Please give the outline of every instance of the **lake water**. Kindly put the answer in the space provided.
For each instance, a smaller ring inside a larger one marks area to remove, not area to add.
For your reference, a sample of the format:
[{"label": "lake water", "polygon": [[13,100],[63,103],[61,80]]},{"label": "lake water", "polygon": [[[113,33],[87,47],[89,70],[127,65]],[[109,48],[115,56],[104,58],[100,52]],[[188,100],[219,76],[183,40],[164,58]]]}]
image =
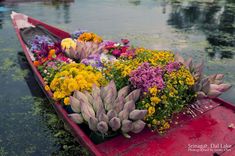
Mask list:
[{"label": "lake water", "polygon": [[[193,57],[196,62],[205,61],[205,74],[217,73],[221,73],[225,74],[225,81],[234,85],[235,81],[235,2],[232,0],[200,0],[196,1],[192,0],[125,0],[76,0],[68,2],[44,1],[33,2],[22,1],[4,0],[0,2],[0,156],[10,155],[11,156],[17,155],[21,156],[34,155],[88,155],[87,151],[76,142],[60,121],[36,82],[29,68],[24,56],[20,45],[12,26],[10,16],[11,11],[20,12],[41,20],[70,32],[80,28],[95,32],[107,39],[118,40],[121,38],[126,38],[130,39],[132,44],[155,49],[169,49],[182,54],[185,58]],[[234,87],[221,97],[235,104],[235,89]]]}]

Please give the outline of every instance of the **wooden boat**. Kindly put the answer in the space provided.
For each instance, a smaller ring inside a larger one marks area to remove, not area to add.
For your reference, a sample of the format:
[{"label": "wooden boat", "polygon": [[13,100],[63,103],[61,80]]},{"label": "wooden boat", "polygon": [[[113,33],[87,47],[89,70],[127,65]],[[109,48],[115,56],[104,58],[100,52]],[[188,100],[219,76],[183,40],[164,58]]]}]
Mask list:
[{"label": "wooden boat", "polygon": [[[60,103],[56,102],[53,105],[57,113],[68,126],[76,139],[94,155],[101,156],[109,155],[112,156],[130,156],[137,155],[152,156],[156,155],[169,156],[210,155],[216,155],[230,156],[235,155],[235,132],[234,128],[235,120],[235,106],[218,98],[213,99],[206,99],[201,101],[203,104],[203,108],[200,112],[196,112],[198,116],[194,117],[190,115],[182,113],[174,117],[173,126],[167,133],[160,135],[156,132],[152,132],[147,128],[139,134],[131,134],[131,139],[127,139],[120,135],[102,143],[98,144],[94,144],[91,140],[81,128],[80,126],[75,123],[69,118],[67,113],[63,108]],[[12,13],[12,22],[19,40],[27,59],[38,82],[49,99],[52,99],[52,92],[48,92],[44,90],[45,83],[39,72],[35,67],[30,56],[30,51],[23,41],[19,29],[26,26],[23,21],[32,26],[39,24],[48,30],[48,31],[62,39],[65,38],[70,37],[70,34],[64,31],[22,14]]]}]

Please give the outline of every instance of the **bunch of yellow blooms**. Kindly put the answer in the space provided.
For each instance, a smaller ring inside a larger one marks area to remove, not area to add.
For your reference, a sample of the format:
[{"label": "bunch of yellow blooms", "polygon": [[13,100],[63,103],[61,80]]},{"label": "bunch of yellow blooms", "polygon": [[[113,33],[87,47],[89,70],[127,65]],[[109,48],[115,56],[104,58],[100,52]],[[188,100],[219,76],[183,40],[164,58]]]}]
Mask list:
[{"label": "bunch of yellow blooms", "polygon": [[93,42],[97,43],[98,44],[102,42],[103,41],[101,37],[94,33],[90,32],[85,32],[83,33],[78,37],[78,41]]},{"label": "bunch of yellow blooms", "polygon": [[69,99],[68,97],[76,90],[83,91],[88,90],[86,91],[91,91],[92,85],[95,85],[99,87],[106,84],[106,80],[103,76],[101,72],[97,70],[90,66],[85,66],[84,64],[76,63],[71,63],[62,67],[60,71],[55,76],[50,85],[50,89],[55,92],[54,93],[54,99],[58,100],[63,99],[65,104],[69,104]]},{"label": "bunch of yellow blooms", "polygon": [[148,62],[153,66],[158,66],[165,65],[170,62],[174,62],[174,55],[171,51],[167,51],[161,50],[162,51],[156,50],[151,50],[143,48],[140,48],[136,49],[136,58],[134,58],[142,62]]}]

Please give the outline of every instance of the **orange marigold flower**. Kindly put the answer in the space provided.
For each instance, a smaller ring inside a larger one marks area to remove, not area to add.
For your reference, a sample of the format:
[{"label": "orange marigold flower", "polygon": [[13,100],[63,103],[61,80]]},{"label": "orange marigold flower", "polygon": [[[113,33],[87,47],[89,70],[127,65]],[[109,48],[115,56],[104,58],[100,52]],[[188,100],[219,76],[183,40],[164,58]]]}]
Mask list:
[{"label": "orange marigold flower", "polygon": [[48,57],[51,58],[52,58],[52,57],[55,53],[56,52],[55,49],[51,49],[49,52]]},{"label": "orange marigold flower", "polygon": [[64,103],[65,105],[69,105],[70,103],[70,99],[71,98],[68,97],[64,98]]},{"label": "orange marigold flower", "polygon": [[47,91],[50,91],[50,87],[47,85],[43,88]]},{"label": "orange marigold flower", "polygon": [[34,61],[33,63],[35,67],[38,67],[40,64],[40,62],[38,61]]},{"label": "orange marigold flower", "polygon": [[46,63],[44,62],[48,61],[48,58],[43,58],[41,59],[42,63]]}]

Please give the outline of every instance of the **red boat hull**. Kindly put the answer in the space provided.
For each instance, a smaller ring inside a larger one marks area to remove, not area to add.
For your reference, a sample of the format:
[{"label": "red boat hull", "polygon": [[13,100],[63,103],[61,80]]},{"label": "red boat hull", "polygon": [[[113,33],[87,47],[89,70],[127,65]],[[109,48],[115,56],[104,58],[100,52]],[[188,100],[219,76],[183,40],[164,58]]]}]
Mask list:
[{"label": "red boat hull", "polygon": [[[97,145],[94,144],[78,125],[68,118],[67,113],[57,101],[53,105],[57,113],[69,127],[75,138],[91,152],[91,154],[99,156],[108,155],[115,155],[130,156],[137,155],[152,156],[156,155],[169,156],[208,155],[212,155],[215,153],[226,156],[229,155],[235,155],[235,149],[233,148],[235,144],[235,129],[227,127],[234,123],[235,125],[235,113],[234,115],[235,106],[218,98],[215,99],[206,99],[203,101],[204,113],[198,112],[197,117],[193,118],[189,115],[185,114],[180,114],[176,116],[172,127],[166,134],[160,135],[155,132],[152,132],[147,128],[139,134],[132,134],[132,139],[126,139],[121,135]],[[34,73],[38,80],[39,84],[43,89],[46,95],[52,100],[52,93],[44,90],[45,84],[40,74],[33,64],[29,54],[29,50],[24,43],[20,35],[16,22],[21,17],[16,15],[12,20],[16,33],[28,61]],[[51,32],[61,38],[61,39],[70,37],[69,33],[44,23],[38,20],[28,17],[28,22],[34,25],[39,24],[43,26]]]}]

